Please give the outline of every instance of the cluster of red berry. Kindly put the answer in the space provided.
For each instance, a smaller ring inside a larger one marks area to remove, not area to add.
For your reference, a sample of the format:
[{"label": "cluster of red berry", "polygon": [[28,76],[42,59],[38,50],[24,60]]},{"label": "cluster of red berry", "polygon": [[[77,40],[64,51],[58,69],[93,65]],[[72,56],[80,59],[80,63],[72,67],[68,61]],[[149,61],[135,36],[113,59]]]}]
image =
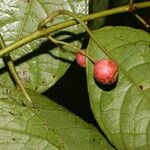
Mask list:
[{"label": "cluster of red berry", "polygon": [[[103,58],[105,59],[98,60],[94,62],[94,68],[93,73],[95,80],[99,83],[103,85],[110,85],[114,84],[117,80],[119,71],[117,63],[113,60],[108,58]],[[83,53],[79,52],[77,52],[76,55],[76,62],[82,67],[86,67],[86,57]],[[86,50],[83,51],[86,52]]]}]

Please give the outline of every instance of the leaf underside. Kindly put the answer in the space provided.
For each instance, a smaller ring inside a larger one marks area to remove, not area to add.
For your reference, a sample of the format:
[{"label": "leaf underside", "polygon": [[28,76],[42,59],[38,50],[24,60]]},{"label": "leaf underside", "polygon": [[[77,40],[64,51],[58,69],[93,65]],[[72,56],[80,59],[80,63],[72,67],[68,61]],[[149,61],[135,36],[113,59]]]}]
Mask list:
[{"label": "leaf underside", "polygon": [[[103,86],[99,85],[94,81],[93,76],[93,65],[89,60],[87,63],[87,79],[88,89],[90,97],[90,103],[96,119],[99,125],[113,145],[115,145],[117,149],[128,150],[137,149],[146,150],[150,149],[150,122],[149,124],[150,116],[150,57],[150,35],[142,30],[135,29],[128,27],[106,27],[101,29],[94,32],[94,34],[101,43],[109,52],[112,58],[118,62],[120,71],[119,72],[119,77],[116,85],[108,87]],[[88,52],[94,59],[98,60],[107,57],[97,45],[91,40],[90,41],[88,47]]]},{"label": "leaf underside", "polygon": [[[12,52],[11,51],[11,56],[15,63],[18,73],[20,77],[24,83],[25,87],[35,90],[39,92],[43,92],[53,85],[66,71],[74,58],[74,56],[67,53],[61,52],[59,48],[55,45],[48,41],[46,37],[45,38],[39,39],[28,44]],[[59,9],[66,9],[78,14],[87,14],[88,10],[88,0],[80,0],[75,2],[68,0],[64,1],[60,0],[33,0],[29,1],[25,0],[15,0],[11,1],[7,0],[0,0],[0,32],[4,38],[7,45],[12,43],[37,30],[38,24],[44,18],[46,18],[48,14]],[[82,41],[82,35],[81,33],[85,30],[79,26],[74,26],[61,31],[54,34],[55,38],[66,40],[70,43],[74,44],[80,48]],[[13,85],[13,84],[8,73],[4,67],[3,59],[0,59],[0,82],[4,82],[8,85]],[[68,16],[61,16],[54,20],[54,23],[49,24],[49,25],[70,19]]]},{"label": "leaf underside", "polygon": [[55,150],[59,149],[59,150],[63,149],[72,150],[100,150],[98,149],[114,150],[111,146],[100,134],[97,129],[82,120],[77,116],[76,116],[62,107],[52,101],[32,90],[27,90],[27,91],[31,98],[35,106],[28,108],[30,107],[25,107],[19,102],[24,98],[21,93],[16,90],[8,88],[5,86],[0,84],[0,142],[0,149],[11,150],[13,149],[18,150],[30,150],[28,149],[37,150]]}]

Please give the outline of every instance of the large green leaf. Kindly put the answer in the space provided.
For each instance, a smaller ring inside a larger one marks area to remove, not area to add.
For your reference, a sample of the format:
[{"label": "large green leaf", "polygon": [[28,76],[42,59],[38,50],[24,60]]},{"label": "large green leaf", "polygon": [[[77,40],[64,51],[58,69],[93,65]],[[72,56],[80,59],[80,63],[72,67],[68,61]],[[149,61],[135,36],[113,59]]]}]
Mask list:
[{"label": "large green leaf", "polygon": [[[47,41],[47,38],[43,38],[32,42],[18,49],[11,53],[12,58],[17,66],[17,70],[19,75],[23,81],[26,87],[33,89],[39,92],[45,91],[55,83],[66,71],[70,65],[70,62],[65,60],[67,57],[67,60],[73,60],[73,56],[67,53],[60,52],[59,48]],[[88,0],[79,0],[75,1],[65,0],[29,0],[31,1],[23,0],[0,0],[0,33],[3,35],[7,45],[11,44],[17,40],[22,38],[32,32],[37,30],[38,23],[50,13],[59,9],[66,9],[78,14],[86,14],[88,11]],[[80,47],[81,43],[81,39],[78,34],[83,32],[83,28],[79,26],[75,26],[67,29],[62,32],[56,32],[55,37],[63,39],[67,39],[70,43],[74,44]],[[4,82],[7,84],[12,85],[12,82],[6,70],[3,67],[5,66],[1,58],[0,60],[0,82]],[[66,16],[62,16],[57,18],[52,24],[67,20],[70,17]],[[76,37],[78,36],[78,40]]]},{"label": "large green leaf", "polygon": [[24,107],[20,102],[24,97],[17,91],[13,89],[6,88],[6,87],[0,84],[0,138],[1,140],[0,145],[0,149],[6,149],[10,150],[14,149],[18,149],[47,150],[59,149],[76,150],[102,150],[100,149],[112,150],[113,148],[108,143],[102,136],[96,128],[80,119],[78,116],[76,116],[62,107],[52,101],[32,90],[27,90],[34,104],[33,108]]},{"label": "large green leaf", "polygon": [[[94,34],[96,37],[102,44],[110,53],[111,57],[113,57],[119,64],[120,69],[118,82],[115,86],[109,87],[101,86],[96,83],[93,78],[93,65],[89,60],[87,66],[87,80],[88,88],[90,99],[91,106],[94,113],[96,119],[99,125],[102,129],[108,138],[118,149],[127,150],[137,149],[146,150],[150,149],[150,127],[149,123],[150,119],[150,60],[150,35],[142,30],[135,29],[128,27],[105,27],[105,28],[95,31]],[[88,47],[88,53],[95,59],[101,59],[107,57],[97,45],[91,40]]]},{"label": "large green leaf", "polygon": [[18,103],[17,105],[16,101],[20,102],[19,101],[24,97],[21,97],[17,91],[8,89],[4,87],[1,86],[0,88],[1,90],[0,97],[0,149],[3,150],[1,149],[12,150],[10,149],[17,150],[21,150],[19,149],[26,150],[32,149],[39,150],[44,150],[42,149],[53,150],[66,149],[65,143],[61,136],[58,134],[53,130],[47,127],[47,126],[44,120],[32,109],[27,108]]}]

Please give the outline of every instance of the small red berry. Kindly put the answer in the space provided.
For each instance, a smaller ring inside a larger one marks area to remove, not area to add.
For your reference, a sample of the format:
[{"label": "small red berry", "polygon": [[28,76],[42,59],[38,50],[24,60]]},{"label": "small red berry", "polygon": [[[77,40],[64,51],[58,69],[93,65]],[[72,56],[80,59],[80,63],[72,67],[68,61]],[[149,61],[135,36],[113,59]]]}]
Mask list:
[{"label": "small red berry", "polygon": [[117,63],[113,61],[114,60],[107,58],[109,59],[104,59],[96,61],[94,67],[94,77],[96,81],[103,85],[110,85],[116,82],[116,79],[117,81],[119,71]]},{"label": "small red berry", "polygon": [[[76,61],[78,64],[80,66],[84,68],[85,68],[86,64],[86,58],[81,52],[77,52],[76,55]],[[86,50],[87,49],[83,49],[84,53]]]}]

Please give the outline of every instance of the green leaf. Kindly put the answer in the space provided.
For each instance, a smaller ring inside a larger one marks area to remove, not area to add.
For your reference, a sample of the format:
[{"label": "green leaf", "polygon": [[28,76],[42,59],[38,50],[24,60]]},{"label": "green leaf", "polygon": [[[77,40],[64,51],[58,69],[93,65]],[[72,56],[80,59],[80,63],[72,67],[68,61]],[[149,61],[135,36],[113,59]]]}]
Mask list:
[{"label": "green leaf", "polygon": [[[66,148],[64,141],[60,135],[55,132],[54,131],[54,130],[48,128],[44,121],[36,112],[31,109],[25,107],[18,103],[18,104],[13,100],[20,100],[20,102],[22,97],[21,97],[17,91],[8,89],[1,87],[2,92],[0,96],[1,96],[0,101],[0,142],[0,149],[4,149],[8,150],[15,149],[17,150],[22,149],[27,150],[31,149],[46,150],[52,149],[53,150],[63,149],[65,150]],[[14,97],[13,92],[17,93],[15,94],[16,98]]]},{"label": "green leaf", "polygon": [[[67,53],[60,52],[59,48],[47,40],[47,38],[43,38],[32,42],[12,52],[11,51],[11,56],[14,61],[17,67],[17,71],[19,75],[23,81],[26,87],[33,89],[39,92],[43,92],[53,85],[66,71],[70,65],[69,59],[71,62],[74,57]],[[37,30],[38,24],[40,21],[47,17],[47,13],[48,14],[59,9],[66,9],[78,14],[86,14],[88,11],[88,0],[79,0],[75,2],[69,0],[65,1],[59,0],[33,0],[29,1],[25,0],[15,0],[11,1],[5,0],[0,0],[0,33],[3,35],[7,45],[12,43]],[[74,26],[69,28],[55,34],[55,37],[61,39],[65,39],[69,42],[76,45],[80,48],[81,44],[81,40],[80,35],[84,30],[79,26]],[[0,82],[4,82],[9,85],[13,85],[9,75],[4,66],[2,59],[0,59]],[[67,20],[70,17],[66,16],[59,16],[52,24]]]},{"label": "green leaf", "polygon": [[[99,85],[94,81],[93,76],[93,65],[89,60],[87,66],[87,80],[88,88],[92,110],[97,121],[99,125],[104,132],[108,138],[117,149],[127,150],[138,149],[145,150],[150,149],[150,132],[149,128],[150,110],[150,80],[149,76],[150,72],[150,35],[146,32],[128,27],[106,27],[101,29],[94,32],[95,36],[110,53],[111,57],[113,57],[119,64],[120,69],[118,82],[115,86],[106,88]],[[107,57],[97,45],[91,40],[88,46],[88,52],[93,58],[97,60],[102,58]]]},{"label": "green leaf", "polygon": [[100,149],[113,150],[112,146],[105,140],[96,128],[80,119],[79,117],[68,111],[66,109],[34,91],[30,90],[27,90],[35,106],[29,108],[23,106],[20,102],[24,97],[19,92],[14,89],[8,88],[0,83],[0,135],[1,143],[0,150],[2,147],[9,150],[14,149],[25,149],[30,150],[28,149],[49,150],[57,149],[78,150],[98,150]]}]

